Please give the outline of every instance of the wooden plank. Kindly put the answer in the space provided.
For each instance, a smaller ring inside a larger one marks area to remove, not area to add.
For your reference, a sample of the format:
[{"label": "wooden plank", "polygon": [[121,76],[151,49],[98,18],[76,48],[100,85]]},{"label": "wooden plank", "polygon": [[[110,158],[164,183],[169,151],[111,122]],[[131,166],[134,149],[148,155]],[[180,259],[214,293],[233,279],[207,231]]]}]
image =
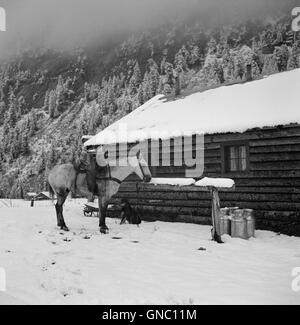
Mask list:
[{"label": "wooden plank", "polygon": [[272,193],[281,194],[283,193],[300,194],[300,188],[295,186],[294,187],[288,186],[284,187],[276,186],[272,186],[266,187],[262,186],[254,187],[248,187],[250,186],[242,187],[236,186],[235,191],[237,193]]},{"label": "wooden plank", "polygon": [[162,166],[163,163],[168,165],[169,166],[174,166],[174,158],[179,164],[180,162],[180,166],[176,166],[176,167],[180,167],[185,164],[184,163],[185,159],[188,159],[189,162],[192,159],[197,159],[198,162],[202,159],[204,158],[204,162],[206,166],[207,165],[221,164],[221,156],[215,157],[207,157],[205,154],[205,157],[201,156],[195,156],[196,158],[191,157],[193,156],[187,157],[189,156],[184,157],[180,155],[178,155],[175,157],[171,155],[163,154],[165,155],[158,157],[154,157],[149,163],[148,161],[149,166]]},{"label": "wooden plank", "polygon": [[[236,186],[234,192],[237,193],[268,193],[275,194],[273,193],[282,194],[280,193],[287,194],[300,194],[300,186],[284,186],[286,187],[278,186],[259,186],[259,180],[256,186]],[[166,192],[175,193],[192,193],[190,192],[197,193],[194,195],[201,195],[199,193],[203,192],[207,192],[206,189],[202,189],[201,187],[192,186],[186,187],[188,186],[183,186],[159,185],[155,186],[154,185],[150,186],[145,186],[140,188],[140,191],[148,193],[161,193],[162,195]],[[127,193],[133,193],[137,192],[136,183],[133,183],[133,185],[122,185],[119,190],[120,193],[124,192]],[[219,191],[222,192],[222,190]]]},{"label": "wooden plank", "polygon": [[221,144],[220,143],[216,143],[206,142],[205,145],[205,150],[220,150],[221,146]]},{"label": "wooden plank", "polygon": [[[300,202],[266,202],[248,201],[250,200],[245,201],[229,200],[231,201],[221,200],[221,204],[223,207],[238,206],[241,208],[247,208],[257,210],[269,210],[288,211],[286,210],[295,211],[300,211]],[[173,208],[209,208],[211,204],[210,200],[204,201],[206,200],[158,200],[142,199],[130,198],[130,202],[135,205],[146,206],[155,206]]]},{"label": "wooden plank", "polygon": [[[299,194],[300,190],[299,186],[287,186],[283,187],[279,186],[260,186],[262,187],[256,186],[236,186],[234,192],[239,193],[279,193],[277,194],[284,193]],[[158,192],[162,193],[167,192],[185,192],[189,193],[193,192],[197,193],[198,192],[205,192],[206,190],[199,187],[199,189],[196,187],[190,187],[189,189],[185,187],[175,187],[173,186],[161,185],[165,188],[157,187],[159,188],[153,187],[142,188],[141,191],[152,193],[153,192]],[[136,186],[129,186],[127,187],[121,187],[119,191],[122,192],[136,192]],[[228,189],[220,189],[220,193],[221,192],[233,191]]]},{"label": "wooden plank", "polygon": [[293,171],[300,170],[300,160],[290,161],[292,160],[288,161],[275,161],[271,162],[267,161],[263,162],[255,163],[254,162],[250,163],[250,171]]},{"label": "wooden plank", "polygon": [[249,159],[251,163],[254,162],[272,162],[277,163],[275,162],[292,161],[300,161],[300,152],[288,152],[290,153],[282,152],[278,152],[280,153],[275,153],[251,154],[250,155]]},{"label": "wooden plank", "polygon": [[[154,185],[154,184],[138,182],[139,190],[145,192],[162,192],[160,193],[169,192],[197,192],[201,193],[204,192],[208,192],[206,188],[194,186],[183,186],[161,185]],[[135,182],[126,182],[121,185],[121,186],[119,190],[121,192],[136,192],[137,190],[137,183]],[[218,191],[232,191],[232,189],[221,189]]]},{"label": "wooden plank", "polygon": [[259,210],[255,211],[255,218],[260,219],[272,220],[281,221],[285,221],[292,222],[297,221],[295,222],[300,222],[300,211],[270,211],[262,210]]},{"label": "wooden plank", "polygon": [[263,146],[259,146],[251,147],[249,149],[250,154],[261,153],[278,153],[285,152],[283,153],[292,152],[300,152],[300,144],[284,144],[282,145]]},{"label": "wooden plank", "polygon": [[234,178],[236,184],[236,188],[243,187],[243,186],[250,187],[254,186],[255,187],[300,187],[300,178],[282,178],[279,177],[275,178]]},{"label": "wooden plank", "polygon": [[300,173],[299,169],[294,171],[252,171],[245,173],[238,173],[240,172],[234,173],[228,173],[222,174],[205,172],[205,176],[210,177],[210,176],[215,177],[224,176],[222,177],[230,178],[235,179],[233,180],[244,178],[244,179],[259,178],[275,178],[279,179],[290,178],[300,178]]},{"label": "wooden plank", "polygon": [[258,140],[249,142],[250,147],[273,146],[283,145],[300,144],[300,138],[299,136],[297,137],[288,137],[273,139],[264,139],[262,138]]},{"label": "wooden plank", "polygon": [[[143,206],[137,205],[131,202],[132,206],[136,209],[138,208],[141,213],[147,211],[151,213],[155,213],[159,216],[162,214],[169,215],[176,219],[178,217],[176,221],[180,222],[180,213],[184,216],[203,217],[207,219],[211,222],[211,208],[189,208],[183,207],[185,208],[164,207],[160,206]],[[271,210],[265,210],[261,209],[259,210],[255,210],[254,213],[256,219],[281,221],[294,222],[300,222],[300,211],[295,211],[285,210],[281,211]],[[224,206],[224,204],[221,205]]]},{"label": "wooden plank", "polygon": [[249,140],[272,139],[278,139],[287,137],[300,136],[300,127],[290,127],[282,128],[278,127],[271,129],[265,129],[259,128],[250,130],[243,133],[223,133],[209,135],[205,135],[205,143],[221,143],[229,141],[244,140]]},{"label": "wooden plank", "polygon": [[[167,177],[171,177],[175,178],[174,174],[184,175],[183,176],[184,178],[185,172],[188,168],[189,170],[189,167],[183,166],[179,167],[173,166],[160,166],[158,167],[154,167],[153,174],[156,175],[164,175]],[[210,165],[206,165],[204,169],[204,172],[208,172],[221,173],[221,164],[212,164]]]},{"label": "wooden plank", "polygon": [[173,191],[171,192],[167,191],[161,192],[157,191],[153,191],[149,192],[150,191],[129,192],[119,191],[118,193],[118,197],[123,198],[136,198],[154,200],[162,200],[166,199],[171,200],[208,200],[212,199],[210,193],[206,190],[206,191],[199,192],[201,191],[194,192],[196,191],[189,192],[189,191],[182,192],[184,191]]},{"label": "wooden plank", "polygon": [[[205,216],[209,216],[211,219],[211,209],[210,202],[207,203],[209,204],[205,207],[185,207],[181,206],[177,207],[165,205],[165,206],[161,205],[149,204],[142,204],[138,200],[130,199],[129,201],[132,206],[140,211],[148,211],[166,214],[173,216],[184,215]],[[114,203],[119,203],[121,199],[113,198],[109,201],[113,204]]]},{"label": "wooden plank", "polygon": [[222,206],[224,207],[229,206],[233,206],[233,204],[240,207],[241,208],[245,208],[257,210],[266,210],[275,211],[273,210],[282,211],[288,211],[286,210],[295,211],[299,211],[300,207],[300,203],[277,202],[251,202],[245,201],[241,202],[237,201],[221,201]]},{"label": "wooden plank", "polygon": [[274,193],[241,193],[235,192],[231,193],[227,193],[223,192],[225,193],[220,193],[221,200],[224,201],[236,201],[253,202],[251,201],[258,202],[283,202],[290,203],[292,204],[297,202],[300,203],[300,194],[287,193],[278,193],[280,194]]},{"label": "wooden plank", "polygon": [[209,208],[211,205],[211,200],[203,201],[205,200],[174,200],[154,199],[130,198],[130,203],[135,204],[133,205],[150,206],[170,207],[175,208]]},{"label": "wooden plank", "polygon": [[[243,177],[239,177],[239,175],[235,175],[231,174],[232,178],[235,182],[237,187],[261,187],[259,186],[268,187],[273,187],[277,186],[282,187],[300,187],[300,177],[273,177],[265,178],[255,177],[252,175]],[[142,182],[140,179],[132,180],[128,178],[122,183],[121,187],[131,187],[136,186],[137,182],[141,188],[150,189],[155,186],[157,190],[164,191],[164,189],[169,190],[185,190],[185,189],[193,191],[193,190],[197,191],[201,191],[201,187],[197,188],[193,186],[186,187],[184,186],[155,185],[154,184]]]},{"label": "wooden plank", "polygon": [[[142,191],[138,192],[118,192],[117,197],[129,199],[154,200],[160,201],[173,200],[177,201],[171,203],[180,206],[186,206],[186,204],[194,206],[197,206],[196,201],[207,201],[211,200],[211,196],[209,192],[147,192]],[[275,202],[296,203],[300,203],[300,194],[286,193],[251,193],[229,192],[221,192],[220,195],[222,201],[232,201],[255,202]]]}]

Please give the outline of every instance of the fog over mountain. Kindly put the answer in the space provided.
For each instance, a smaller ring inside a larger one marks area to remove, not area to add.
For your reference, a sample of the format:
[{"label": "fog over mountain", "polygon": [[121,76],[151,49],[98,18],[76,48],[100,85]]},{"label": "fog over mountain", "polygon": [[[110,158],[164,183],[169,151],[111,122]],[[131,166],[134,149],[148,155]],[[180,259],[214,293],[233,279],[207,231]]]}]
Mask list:
[{"label": "fog over mountain", "polygon": [[250,18],[259,15],[267,16],[269,12],[280,11],[281,6],[287,6],[287,1],[291,2],[291,8],[298,2],[294,0],[228,0],[224,1],[212,0],[83,0],[2,0],[0,5],[6,9],[7,15],[7,33],[1,33],[0,44],[1,55],[14,51],[18,48],[23,48],[26,44],[64,49],[72,48],[83,44],[97,42],[110,38],[120,33],[132,32],[144,29],[170,21],[187,19],[193,15],[202,16],[204,23],[236,20],[245,16]]},{"label": "fog over mountain", "polygon": [[262,79],[268,75],[300,68],[299,52],[300,46],[300,37],[291,33],[292,9],[300,4],[299,0],[0,0],[0,7],[5,8],[7,19],[7,31],[0,34],[0,198],[20,198],[24,193],[46,191],[48,172],[57,164],[70,162],[79,165],[82,154],[82,136],[94,134],[136,109],[158,94],[163,94],[171,98],[222,86]]}]

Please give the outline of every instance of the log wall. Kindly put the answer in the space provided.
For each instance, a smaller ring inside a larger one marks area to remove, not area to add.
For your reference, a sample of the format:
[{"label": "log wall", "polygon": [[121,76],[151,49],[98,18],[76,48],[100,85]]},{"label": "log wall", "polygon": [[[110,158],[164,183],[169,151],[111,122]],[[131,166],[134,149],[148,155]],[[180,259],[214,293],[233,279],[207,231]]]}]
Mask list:
[{"label": "log wall", "polygon": [[[300,125],[288,125],[284,126],[250,130],[244,133],[233,133],[205,135],[205,167],[203,177],[228,177],[234,179],[236,183],[236,190],[228,192],[220,192],[221,206],[226,207],[235,206],[254,209],[258,228],[300,236]],[[138,193],[136,185],[137,179],[132,175],[121,187],[113,201],[117,201],[122,198],[127,198],[134,207],[138,209],[143,218],[149,220],[157,220],[181,222],[190,222],[202,224],[211,224],[211,195],[199,188],[191,187],[156,186],[147,184],[139,184],[140,191]],[[230,173],[224,173],[222,166],[222,145],[228,142],[244,140],[249,143],[249,168],[248,172]],[[170,166],[172,167],[153,167],[152,171],[155,177],[184,177],[184,168]],[[175,149],[173,155],[177,155]]]}]

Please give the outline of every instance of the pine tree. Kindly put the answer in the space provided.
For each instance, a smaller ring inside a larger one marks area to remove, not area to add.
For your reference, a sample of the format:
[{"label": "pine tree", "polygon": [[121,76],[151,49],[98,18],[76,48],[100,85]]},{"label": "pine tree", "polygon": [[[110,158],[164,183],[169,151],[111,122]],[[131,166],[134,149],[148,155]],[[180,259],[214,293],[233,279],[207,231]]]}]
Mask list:
[{"label": "pine tree", "polygon": [[287,68],[289,70],[291,70],[296,69],[300,67],[300,41],[296,41],[298,42],[295,42],[292,48],[292,50],[288,61]]},{"label": "pine tree", "polygon": [[274,54],[270,54],[272,55],[266,55],[265,58],[262,74],[265,76],[265,75],[269,75],[274,74],[279,72],[278,69],[276,58]]},{"label": "pine tree", "polygon": [[28,131],[29,136],[31,136],[35,134],[35,133],[38,129],[37,119],[37,115],[35,111],[31,111],[28,117],[29,121],[28,119],[29,125],[28,124],[29,133]]},{"label": "pine tree", "polygon": [[163,55],[162,60],[160,66],[160,74],[163,75],[165,74],[165,65],[167,61],[168,49],[164,49],[163,51]]},{"label": "pine tree", "polygon": [[18,117],[18,105],[16,97],[12,88],[10,88],[9,99],[8,110],[6,120],[10,127],[13,128],[15,127]]},{"label": "pine tree", "polygon": [[106,88],[106,105],[109,113],[111,114],[115,113],[117,107],[116,104],[116,94],[117,96],[116,87],[116,81],[115,77],[111,78],[110,78]]},{"label": "pine tree", "polygon": [[148,72],[146,72],[144,76],[144,78],[142,86],[143,101],[144,103],[146,102],[153,97],[152,89],[151,84],[150,77]]},{"label": "pine tree", "polygon": [[149,71],[148,76],[149,81],[151,90],[151,96],[149,99],[155,96],[159,85],[160,75],[158,71],[158,67],[156,63],[153,59],[149,59],[151,60],[148,60]]},{"label": "pine tree", "polygon": [[229,47],[227,47],[223,52],[223,57],[222,66],[224,74],[224,79],[226,82],[230,82],[234,80],[234,75],[235,69],[234,62],[234,58],[230,51]]},{"label": "pine tree", "polygon": [[175,81],[175,95],[178,96],[181,94],[181,78],[180,80],[181,75],[180,72],[175,70],[175,75],[174,73]]},{"label": "pine tree", "polygon": [[173,87],[175,83],[174,76],[174,69],[172,64],[168,62],[167,62],[165,66],[166,79],[166,83],[170,85],[171,89]]},{"label": "pine tree", "polygon": [[241,54],[242,53],[238,53],[235,58],[235,78],[243,79],[246,69],[245,71],[245,63],[243,58]]},{"label": "pine tree", "polygon": [[207,46],[207,52],[209,55],[214,54],[216,54],[217,50],[217,43],[214,37],[212,37],[208,43]]},{"label": "pine tree", "polygon": [[252,74],[252,78],[253,80],[258,79],[261,75],[260,69],[256,61],[254,60],[252,60],[251,67]]},{"label": "pine tree", "polygon": [[46,164],[46,168],[50,169],[56,164],[57,160],[55,146],[56,145],[52,144],[49,151],[47,155]]},{"label": "pine tree", "polygon": [[24,96],[20,96],[18,99],[18,115],[19,117],[24,114],[25,114],[26,108],[26,102]]},{"label": "pine tree", "polygon": [[195,45],[191,47],[190,52],[189,58],[188,60],[188,64],[192,66],[199,66],[200,64],[200,50],[198,46],[196,45]]},{"label": "pine tree", "polygon": [[6,106],[4,101],[1,101],[0,104],[0,126],[4,121],[4,119],[6,110]]},{"label": "pine tree", "polygon": [[57,117],[57,101],[56,94],[55,90],[51,90],[53,91],[50,91],[49,96],[48,109],[49,115],[52,119],[53,118]]},{"label": "pine tree", "polygon": [[23,155],[28,155],[30,151],[29,144],[29,139],[28,130],[26,129],[26,125],[25,123],[21,129],[19,142],[20,144],[20,153]]},{"label": "pine tree", "polygon": [[138,61],[136,61],[136,63],[134,67],[132,76],[129,82],[129,86],[133,94],[136,94],[142,81],[140,68],[139,65]]},{"label": "pine tree", "polygon": [[287,70],[287,68],[289,57],[289,52],[288,48],[285,44],[279,47],[276,47],[274,54],[277,62],[277,65],[279,72]]},{"label": "pine tree", "polygon": [[179,72],[187,71],[188,67],[188,62],[190,59],[190,55],[188,51],[185,46],[182,46],[182,47],[177,53],[175,56],[174,65],[175,65],[175,69]]}]

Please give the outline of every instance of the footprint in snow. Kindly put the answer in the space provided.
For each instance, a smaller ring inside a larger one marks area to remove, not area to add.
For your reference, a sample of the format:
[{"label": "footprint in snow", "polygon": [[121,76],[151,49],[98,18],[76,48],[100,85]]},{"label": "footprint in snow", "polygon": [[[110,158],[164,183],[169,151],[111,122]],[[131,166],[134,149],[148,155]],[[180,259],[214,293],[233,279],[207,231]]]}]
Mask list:
[{"label": "footprint in snow", "polygon": [[72,240],[73,239],[67,237],[62,240],[66,242],[71,242]]},{"label": "footprint in snow", "polygon": [[74,275],[80,276],[81,274],[82,276],[81,270],[79,269],[75,270],[71,271],[73,270],[67,270]]},{"label": "footprint in snow", "polygon": [[65,297],[66,297],[76,294],[83,294],[84,292],[82,288],[70,287],[68,288],[60,291],[60,293]]},{"label": "footprint in snow", "polygon": [[48,271],[50,267],[55,265],[56,263],[56,261],[55,260],[51,260],[46,262],[42,265],[41,264],[41,269],[43,272]]}]

